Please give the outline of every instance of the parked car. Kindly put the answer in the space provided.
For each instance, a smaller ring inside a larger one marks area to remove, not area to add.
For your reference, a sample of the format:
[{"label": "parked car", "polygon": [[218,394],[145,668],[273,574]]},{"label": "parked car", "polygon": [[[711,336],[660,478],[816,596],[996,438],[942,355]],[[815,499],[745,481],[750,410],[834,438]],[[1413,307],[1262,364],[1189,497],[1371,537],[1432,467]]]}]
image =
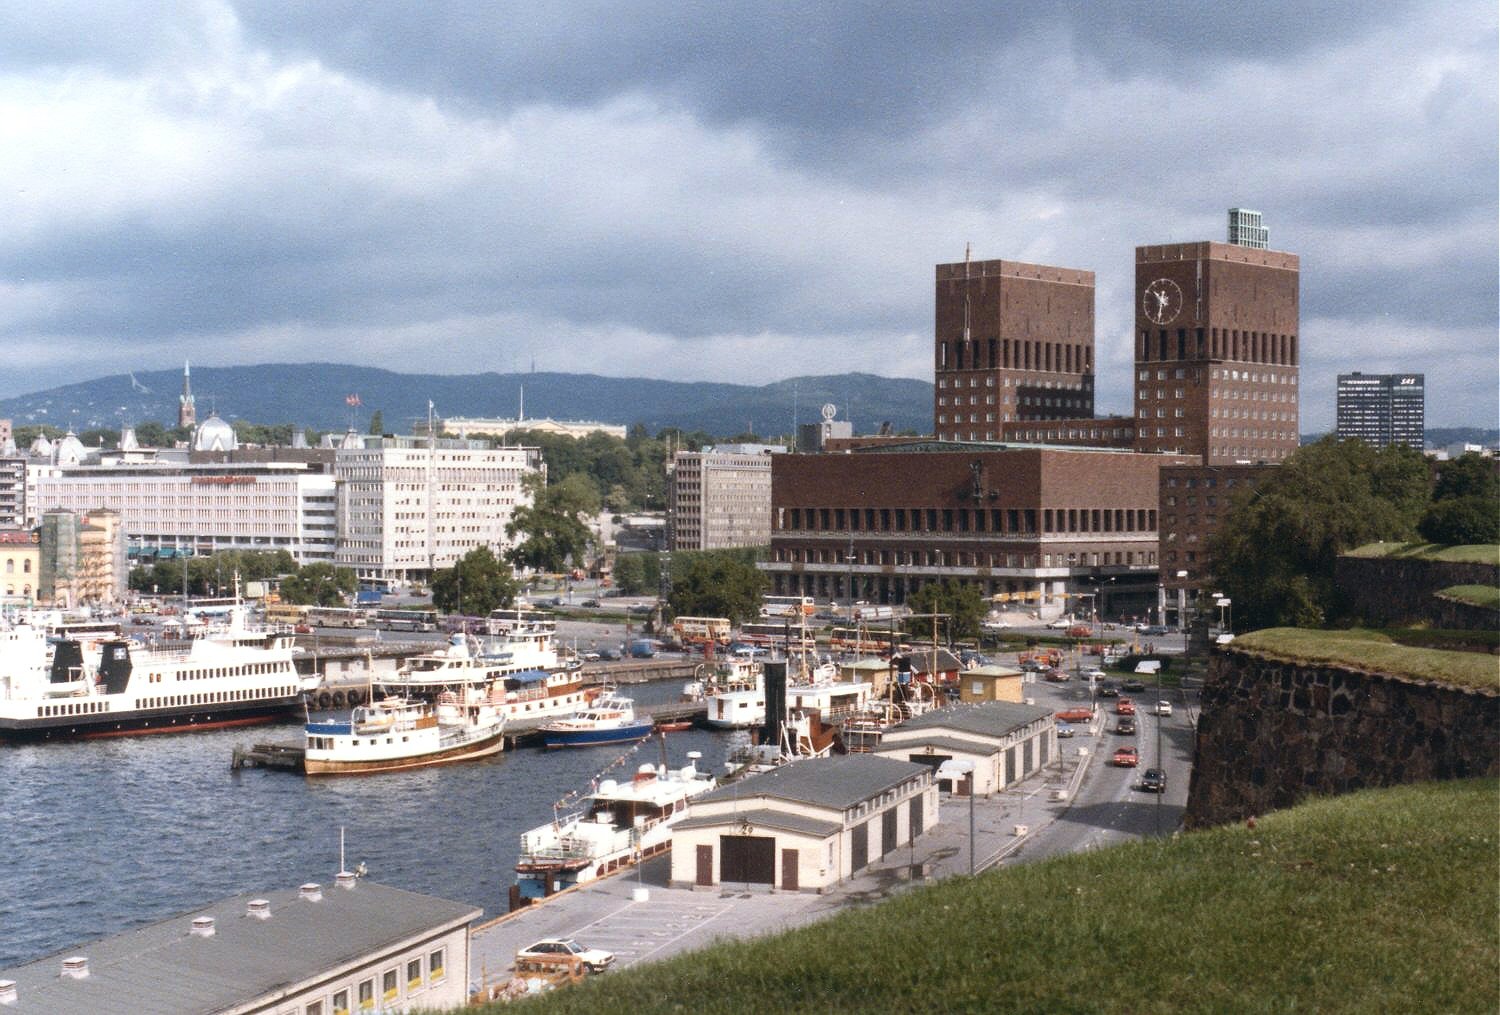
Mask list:
[{"label": "parked car", "polygon": [[1067,632],[1070,637],[1077,638],[1087,638],[1093,633],[1091,627],[1086,624],[1076,624],[1068,627]]},{"label": "parked car", "polygon": [[1128,716],[1134,716],[1136,713],[1135,705],[1131,699],[1124,697],[1120,697],[1117,701],[1115,710],[1117,715]]},{"label": "parked car", "polygon": [[1098,694],[1102,697],[1117,697],[1119,693],[1119,688],[1114,682],[1102,682],[1098,689]]},{"label": "parked car", "polygon": [[1092,720],[1093,712],[1091,708],[1086,707],[1061,710],[1055,713],[1055,720],[1070,723],[1075,722],[1086,723]]},{"label": "parked car", "polygon": [[1167,627],[1155,625],[1140,628],[1139,633],[1147,637],[1163,637],[1170,633]]},{"label": "parked car", "polygon": [[586,662],[595,662],[600,661],[602,657],[600,652],[591,650],[581,653],[582,660]]},{"label": "parked car", "polygon": [[1100,681],[1105,679],[1107,675],[1103,670],[1095,668],[1084,672],[1083,676],[1091,681]]},{"label": "parked car", "polygon": [[1032,659],[1028,659],[1021,662],[1020,667],[1024,672],[1040,672],[1047,669],[1046,665],[1038,660]]},{"label": "parked car", "polygon": [[1146,688],[1145,683],[1138,679],[1128,679],[1121,685],[1123,691],[1136,693],[1143,692]]},{"label": "parked car", "polygon": [[1155,711],[1158,716],[1170,716],[1174,713],[1170,702],[1165,700],[1161,700],[1156,703]]},{"label": "parked car", "polygon": [[1046,627],[1053,630],[1065,630],[1072,626],[1072,619],[1064,617],[1053,621],[1047,624]]},{"label": "parked car", "polygon": [[1119,719],[1115,728],[1115,733],[1123,735],[1135,735],[1137,731],[1135,720],[1131,717],[1125,716]]},{"label": "parked car", "polygon": [[1070,679],[1070,675],[1064,670],[1056,669],[1048,669],[1043,676],[1046,681],[1057,683],[1066,682]]},{"label": "parked car", "polygon": [[634,615],[648,615],[652,613],[655,608],[649,604],[634,604],[627,607],[627,613]]},{"label": "parked car", "polygon": [[600,659],[606,661],[617,661],[621,659],[621,653],[614,649],[608,648],[600,649],[598,654]]},{"label": "parked car", "polygon": [[598,607],[600,604],[598,599],[591,598],[585,600],[580,604],[582,607],[591,608]]},{"label": "parked car", "polygon": [[588,948],[571,939],[546,939],[519,950],[516,954],[517,959],[565,956],[575,956],[583,961],[590,971],[596,973],[603,972],[615,959],[614,953],[601,949]]},{"label": "parked car", "polygon": [[1056,722],[1056,735],[1060,738],[1070,738],[1075,736],[1075,731],[1072,725],[1066,722]]},{"label": "parked car", "polygon": [[1116,750],[1113,755],[1112,764],[1119,767],[1137,767],[1139,762],[1139,755],[1137,749],[1133,747],[1123,747]]},{"label": "parked car", "polygon": [[1153,768],[1144,771],[1139,787],[1144,791],[1160,793],[1165,792],[1166,782],[1166,774],[1163,769]]}]

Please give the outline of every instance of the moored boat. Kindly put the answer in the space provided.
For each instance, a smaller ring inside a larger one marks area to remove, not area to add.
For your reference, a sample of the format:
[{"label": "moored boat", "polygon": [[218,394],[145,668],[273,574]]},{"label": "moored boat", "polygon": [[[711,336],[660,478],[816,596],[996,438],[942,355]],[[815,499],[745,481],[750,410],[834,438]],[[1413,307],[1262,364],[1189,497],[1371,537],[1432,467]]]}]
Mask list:
[{"label": "moored boat", "polygon": [[688,753],[688,764],[677,770],[645,764],[627,781],[603,780],[587,798],[583,809],[526,832],[522,837],[512,908],[596,879],[670,848],[670,826],[686,815],[688,801],[716,785],[714,778],[695,769],[699,752]]},{"label": "moored boat", "polygon": [[308,775],[365,774],[394,771],[471,760],[490,756],[504,750],[505,715],[479,687],[441,692],[434,701],[389,696],[355,708],[347,722],[307,722],[304,769]]},{"label": "moored boat", "polygon": [[546,748],[579,747],[621,743],[642,739],[653,731],[654,724],[650,717],[636,717],[633,699],[611,694],[600,698],[591,705],[566,718],[554,720],[542,726],[541,732]]}]

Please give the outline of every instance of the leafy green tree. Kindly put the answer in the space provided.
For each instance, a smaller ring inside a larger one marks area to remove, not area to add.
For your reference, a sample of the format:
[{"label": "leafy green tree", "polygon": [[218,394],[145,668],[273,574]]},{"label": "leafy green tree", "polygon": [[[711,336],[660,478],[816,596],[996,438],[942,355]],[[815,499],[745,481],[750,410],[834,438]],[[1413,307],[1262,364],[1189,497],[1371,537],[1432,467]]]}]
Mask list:
[{"label": "leafy green tree", "polygon": [[1491,544],[1500,543],[1500,502],[1496,498],[1477,496],[1454,497],[1438,501],[1429,507],[1418,526],[1419,534],[1428,542],[1446,545]]},{"label": "leafy green tree", "polygon": [[167,430],[159,421],[149,420],[138,424],[135,428],[138,443],[143,447],[158,448],[168,446],[172,443]]},{"label": "leafy green tree", "polygon": [[324,606],[340,606],[355,593],[357,585],[355,573],[350,569],[320,562],[306,565],[296,574],[282,579],[280,593],[283,600],[288,603]]},{"label": "leafy green tree", "polygon": [[1333,579],[1336,556],[1366,542],[1410,540],[1426,505],[1429,479],[1425,463],[1418,451],[1395,445],[1377,451],[1359,440],[1341,441],[1332,436],[1300,448],[1254,489],[1237,494],[1209,547],[1216,587],[1234,600],[1234,626],[1241,631],[1273,626],[1318,626],[1342,613]]},{"label": "leafy green tree", "polygon": [[623,553],[616,556],[612,577],[616,588],[623,593],[629,595],[637,595],[646,590],[644,553]]},{"label": "leafy green tree", "polygon": [[519,534],[525,537],[507,554],[515,565],[543,571],[563,571],[570,561],[581,562],[589,546],[591,535],[585,520],[597,514],[600,508],[598,494],[586,476],[575,474],[559,482],[542,487],[540,477],[532,476],[526,481],[533,498],[530,504],[516,507],[506,533],[513,538]]},{"label": "leafy green tree", "polygon": [[81,443],[90,448],[96,448],[100,446],[111,447],[118,447],[121,435],[120,430],[107,428],[92,428],[81,432],[78,436]]},{"label": "leafy green tree", "polygon": [[669,601],[672,612],[676,615],[726,617],[736,624],[758,616],[766,583],[765,576],[745,557],[728,554],[705,553],[693,555],[679,572],[674,556],[673,585]]},{"label": "leafy green tree", "polygon": [[[952,639],[977,638],[987,607],[978,585],[949,579],[941,582],[928,582],[907,597],[907,605],[914,614],[947,614],[946,629]],[[930,638],[933,630],[931,618],[916,617],[905,621],[905,630],[914,636]],[[946,628],[940,618],[938,628],[940,635]]]},{"label": "leafy green tree", "polygon": [[1475,496],[1500,501],[1500,475],[1496,460],[1471,452],[1439,465],[1432,495],[1433,502]]},{"label": "leafy green tree", "polygon": [[451,568],[437,571],[432,580],[433,602],[441,611],[469,616],[486,616],[495,609],[512,606],[520,588],[511,567],[496,557],[488,546],[478,546],[468,552]]},{"label": "leafy green tree", "polygon": [[368,434],[379,436],[384,433],[383,420],[383,414],[381,410],[377,409],[373,413],[371,417],[368,429]]}]

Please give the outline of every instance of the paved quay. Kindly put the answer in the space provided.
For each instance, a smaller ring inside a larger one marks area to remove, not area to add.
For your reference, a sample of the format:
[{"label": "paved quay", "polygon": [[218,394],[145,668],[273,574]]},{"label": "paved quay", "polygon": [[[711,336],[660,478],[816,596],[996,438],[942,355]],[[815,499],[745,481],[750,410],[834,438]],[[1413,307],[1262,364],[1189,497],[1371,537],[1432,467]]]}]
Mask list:
[{"label": "paved quay", "polygon": [[[470,968],[475,990],[507,981],[516,950],[542,938],[567,937],[616,953],[616,969],[662,959],[728,939],[773,934],[817,921],[848,907],[880,901],[921,882],[907,877],[912,865],[924,865],[927,881],[969,873],[969,798],[945,797],[940,803],[940,823],[918,839],[913,847],[902,846],[826,894],[783,892],[764,886],[724,886],[711,890],[669,888],[670,856],[657,857],[638,868],[553,897],[541,904],[495,919],[477,929],[472,936]],[[1070,800],[1054,799],[1061,790],[1071,796],[1097,753],[1092,736],[1076,739],[1090,751],[1084,756],[1071,745],[1065,747],[1061,762],[994,796],[973,800],[975,870],[981,871],[1002,863],[1065,811]]]}]

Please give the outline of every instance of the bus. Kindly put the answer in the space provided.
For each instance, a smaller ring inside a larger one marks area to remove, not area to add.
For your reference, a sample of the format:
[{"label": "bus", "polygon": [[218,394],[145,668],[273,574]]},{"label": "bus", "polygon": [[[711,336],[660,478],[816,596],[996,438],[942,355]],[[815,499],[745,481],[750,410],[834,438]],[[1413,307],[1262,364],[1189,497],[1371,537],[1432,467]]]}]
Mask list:
[{"label": "bus", "polygon": [[351,608],[333,607],[309,607],[305,621],[309,626],[327,628],[366,628],[367,619],[363,611]]},{"label": "bus", "polygon": [[376,609],[373,614],[373,621],[376,626],[384,630],[395,631],[430,632],[437,630],[437,611],[433,609]]},{"label": "bus", "polygon": [[830,633],[830,648],[842,651],[890,654],[900,643],[899,633],[866,628],[834,627]]},{"label": "bus", "polygon": [[691,617],[685,616],[676,618],[673,622],[673,629],[679,642],[685,645],[713,642],[722,645],[728,644],[730,640],[731,626],[729,619],[720,617]]},{"label": "bus", "polygon": [[274,624],[297,625],[306,623],[307,615],[311,607],[304,605],[281,603],[267,605],[265,613],[265,619],[268,624]]},{"label": "bus", "polygon": [[786,596],[768,595],[763,597],[760,613],[763,618],[795,617],[799,615],[810,617],[815,613],[815,600],[809,596]]},{"label": "bus", "polygon": [[790,654],[805,651],[814,651],[815,643],[812,633],[800,625],[764,622],[742,624],[739,630],[739,641],[750,644],[784,649]]}]

